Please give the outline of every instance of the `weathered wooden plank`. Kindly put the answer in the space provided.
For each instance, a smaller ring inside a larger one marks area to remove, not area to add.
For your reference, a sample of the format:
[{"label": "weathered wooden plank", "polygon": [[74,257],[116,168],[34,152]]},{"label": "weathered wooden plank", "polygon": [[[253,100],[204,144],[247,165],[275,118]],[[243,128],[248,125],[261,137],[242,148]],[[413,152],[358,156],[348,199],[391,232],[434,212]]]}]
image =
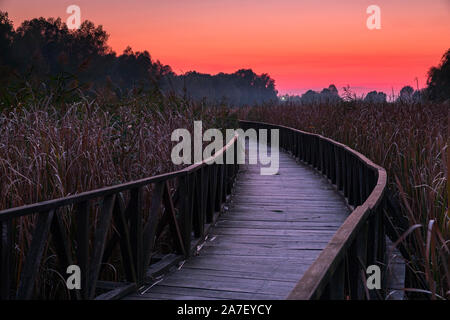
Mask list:
[{"label": "weathered wooden plank", "polygon": [[256,268],[255,266],[250,263],[241,262],[237,261],[232,261],[237,259],[233,257],[232,259],[224,259],[220,260],[216,259],[215,260],[209,259],[195,259],[195,261],[190,261],[186,262],[183,268],[201,269],[205,269],[221,271],[246,272],[252,272],[256,275],[260,274],[275,273],[283,273],[295,275],[297,279],[308,268],[312,261],[306,261],[302,264],[297,262],[296,263],[290,262],[290,265],[280,264],[276,264],[268,265],[266,260],[266,265],[260,265]]},{"label": "weathered wooden plank", "polygon": [[[239,265],[245,267],[255,268],[255,265],[260,264],[264,264],[271,268],[276,268],[283,264],[289,263],[293,266],[298,266],[306,263],[310,263],[314,261],[317,255],[317,250],[305,250],[305,254],[301,258],[293,256],[280,256],[278,260],[273,258],[269,256],[255,255],[243,255],[238,252],[234,253],[230,253],[226,255],[222,254],[207,254],[207,251],[205,249],[205,253],[200,255],[195,259],[191,259],[196,261],[201,262],[202,260],[213,263],[221,263],[233,265]],[[190,259],[187,263],[191,263]]]},{"label": "weathered wooden plank", "polygon": [[295,285],[295,281],[275,281],[264,279],[265,280],[254,279],[234,278],[231,280],[227,278],[205,275],[198,278],[192,277],[186,277],[175,272],[171,277],[169,277],[159,284],[157,286],[162,286],[177,287],[216,290],[262,294],[273,294],[281,296],[288,296],[291,287]]},{"label": "weathered wooden plank", "polygon": [[212,232],[212,234],[217,235],[228,235],[239,234],[246,235],[279,236],[308,236],[312,235],[321,236],[327,236],[331,237],[336,231],[332,229],[322,230],[310,230],[312,229],[304,230],[290,230],[288,229],[284,230],[276,229],[272,230],[268,229],[258,229],[230,227],[226,227],[216,226]]},{"label": "weathered wooden plank", "polygon": [[284,238],[277,241],[277,237],[246,236],[224,237],[219,236],[214,238],[210,241],[207,241],[204,245],[204,247],[214,246],[218,247],[227,248],[228,246],[231,248],[241,249],[241,247],[258,249],[260,247],[264,248],[277,249],[314,249],[321,248],[328,243],[328,239],[309,239],[306,241],[303,239],[298,239],[297,237],[289,239]]},{"label": "weathered wooden plank", "polygon": [[[142,295],[138,294],[131,295],[125,298],[124,300],[203,300],[207,297],[188,295],[178,294],[171,294],[159,293],[149,292]],[[225,299],[208,297],[206,298],[209,300],[223,300]]]},{"label": "weathered wooden plank", "polygon": [[184,266],[179,272],[184,275],[188,277],[193,276],[201,277],[202,275],[219,276],[225,279],[231,278],[230,281],[232,281],[232,278],[256,279],[260,280],[287,281],[294,282],[298,281],[298,277],[305,269],[306,271],[307,265],[300,268],[296,268],[295,270],[290,269],[284,269],[268,272],[269,271],[253,270],[248,270],[242,269],[237,271],[233,270],[224,270],[216,269],[198,268],[186,266]]},{"label": "weathered wooden plank", "polygon": [[256,257],[260,256],[267,257],[274,259],[282,260],[287,257],[295,257],[300,259],[306,256],[318,256],[319,252],[325,247],[325,243],[320,245],[315,248],[311,248],[311,245],[307,244],[308,248],[275,248],[267,246],[265,247],[259,247],[255,245],[250,246],[248,245],[230,245],[220,244],[222,245],[211,246],[207,246],[203,247],[202,255],[230,255],[250,257]]},{"label": "weathered wooden plank", "polygon": [[175,266],[180,262],[182,261],[184,257],[180,255],[170,254],[169,254],[165,256],[159,261],[150,265],[146,272],[146,280],[151,280],[155,278],[168,271],[171,267]]},{"label": "weathered wooden plank", "polygon": [[121,283],[118,287],[111,290],[96,297],[95,300],[118,300],[127,295],[136,291],[137,290],[136,285],[135,283]]},{"label": "weathered wooden plank", "polygon": [[[288,209],[298,210],[300,206],[291,205],[287,205],[283,206],[282,203],[271,203],[267,202],[263,204],[261,203],[250,203],[240,204],[238,203],[233,206],[237,209],[244,210],[261,210],[267,209],[278,210],[283,208]],[[304,208],[306,210],[310,209],[313,212],[323,212],[323,210],[339,210],[346,211],[343,206],[338,206],[327,203],[315,202],[317,203],[305,204],[301,203],[301,208]]]},{"label": "weathered wooden plank", "polygon": [[[242,292],[238,292],[219,290],[204,289],[192,288],[161,286],[156,285],[147,292],[150,293],[161,293],[175,295],[175,296],[182,295],[198,296],[204,299],[208,299],[212,298],[219,299],[231,299],[254,300],[280,300],[286,297],[273,294],[259,294]],[[134,294],[133,298],[138,298],[145,297],[145,295],[139,296]]]},{"label": "weathered wooden plank", "polygon": [[277,222],[282,222],[293,223],[297,222],[304,223],[342,223],[345,219],[342,217],[336,217],[335,215],[327,214],[313,213],[307,214],[301,213],[297,213],[289,211],[278,210],[274,209],[263,212],[250,212],[246,214],[242,212],[236,212],[234,209],[232,212],[228,212],[225,216],[221,217],[221,221],[238,221]]},{"label": "weathered wooden plank", "polygon": [[304,221],[300,222],[294,221],[258,221],[254,220],[246,221],[236,219],[234,220],[222,220],[216,225],[223,228],[227,227],[234,228],[264,229],[269,229],[298,230],[335,230],[341,225],[343,221],[330,222],[312,221]]}]

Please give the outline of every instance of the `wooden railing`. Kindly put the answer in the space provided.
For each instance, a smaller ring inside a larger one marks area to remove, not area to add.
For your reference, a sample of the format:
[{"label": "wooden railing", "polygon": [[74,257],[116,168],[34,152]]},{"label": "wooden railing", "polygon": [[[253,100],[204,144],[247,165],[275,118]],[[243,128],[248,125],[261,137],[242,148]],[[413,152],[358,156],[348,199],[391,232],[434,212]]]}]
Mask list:
[{"label": "wooden railing", "polygon": [[[235,148],[237,140],[237,135],[211,158],[178,171],[100,189],[63,198],[0,211],[0,300],[11,299],[30,299],[41,296],[39,290],[45,284],[35,285],[40,276],[44,258],[56,257],[56,271],[65,278],[68,265],[78,265],[81,271],[81,290],[69,290],[70,299],[106,299],[117,298],[140,287],[153,275],[148,271],[168,257],[167,264],[187,258],[196,248],[196,244],[204,238],[209,224],[213,223],[230,193],[238,169]],[[177,254],[158,255],[157,240],[164,232],[172,243],[171,249]],[[222,154],[225,159],[228,152],[234,152],[234,164],[206,163]],[[115,273],[113,281],[108,278],[107,266],[113,266]],[[24,241],[24,230],[30,226],[31,237]],[[19,239],[27,245],[18,248]]]},{"label": "wooden railing", "polygon": [[280,148],[289,152],[300,161],[310,165],[327,177],[332,184],[344,195],[348,203],[353,210],[315,261],[305,273],[290,294],[288,299],[304,300],[311,299],[369,299],[383,298],[385,283],[380,290],[373,289],[368,291],[366,284],[366,268],[370,265],[378,265],[383,272],[386,259],[385,229],[384,224],[385,196],[387,180],[386,172],[382,167],[378,166],[361,154],[347,146],[322,136],[283,126],[257,122],[241,121],[240,124],[243,129],[279,129],[280,135]]},{"label": "wooden railing", "polygon": [[[206,234],[208,228],[215,220],[231,190],[237,171],[236,151],[237,135],[213,157],[234,153],[234,164],[207,164],[210,159],[178,171],[58,199],[6,210],[0,212],[0,299],[30,299],[40,295],[37,284],[44,257],[55,256],[58,273],[65,276],[67,266],[75,264],[81,268],[81,290],[71,290],[69,294],[71,299],[107,299],[116,298],[137,289],[158,272],[156,265],[163,268],[189,256]],[[383,290],[368,290],[365,284],[366,266],[377,265],[383,269],[386,254],[385,245],[384,210],[385,206],[386,171],[359,153],[344,145],[322,136],[282,126],[248,121],[240,121],[242,129],[280,129],[280,146],[299,160],[310,165],[325,175],[345,197],[349,205],[354,209],[290,294],[288,299],[358,299],[383,297]],[[166,231],[173,243],[170,249],[177,254],[161,256],[158,240]],[[31,236],[24,248],[17,248],[18,238],[23,236],[28,225],[32,225]],[[113,280],[108,278],[107,265],[115,266],[116,273]]]}]

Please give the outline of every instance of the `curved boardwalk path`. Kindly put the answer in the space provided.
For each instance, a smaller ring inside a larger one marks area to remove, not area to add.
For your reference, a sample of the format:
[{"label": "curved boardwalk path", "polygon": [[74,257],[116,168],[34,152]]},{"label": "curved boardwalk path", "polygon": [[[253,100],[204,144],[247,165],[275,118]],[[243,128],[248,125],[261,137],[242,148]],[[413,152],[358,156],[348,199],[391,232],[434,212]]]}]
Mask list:
[{"label": "curved boardwalk path", "polygon": [[179,268],[171,271],[155,284],[125,298],[128,299],[285,299],[298,281],[329,241],[350,212],[343,199],[333,188],[323,176],[307,166],[298,163],[286,153],[280,152],[280,165],[279,174],[270,176],[260,175],[260,165],[243,165],[237,179],[228,209],[220,217],[196,256],[191,257]]}]

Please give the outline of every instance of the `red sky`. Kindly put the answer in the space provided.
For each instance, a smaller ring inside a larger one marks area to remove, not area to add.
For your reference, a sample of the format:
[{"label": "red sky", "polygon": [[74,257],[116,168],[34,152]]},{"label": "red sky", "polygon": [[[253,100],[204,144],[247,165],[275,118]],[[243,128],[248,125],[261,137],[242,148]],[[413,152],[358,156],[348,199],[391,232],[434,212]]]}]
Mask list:
[{"label": "red sky", "polygon": [[[320,89],[334,83],[339,89],[348,84],[359,93],[375,90],[382,90],[389,94],[393,87],[396,92],[405,84],[416,86],[415,78],[418,78],[419,87],[425,86],[427,72],[430,67],[438,64],[443,54],[450,46],[450,0],[348,0],[344,1],[328,0],[166,0],[162,1],[142,0],[42,0],[37,1],[15,0],[0,0],[0,10],[8,12],[16,27],[24,20],[40,16],[69,18],[65,8],[73,4],[80,6],[82,18],[101,24],[110,35],[109,45],[119,54],[129,45],[135,50],[148,50],[153,58],[169,65],[178,73],[194,70],[207,73],[233,72],[241,68],[251,68],[257,73],[269,73],[275,80],[280,93],[302,93],[309,89]],[[366,8],[374,3],[381,8],[381,30],[369,30],[366,26],[367,15]]]}]

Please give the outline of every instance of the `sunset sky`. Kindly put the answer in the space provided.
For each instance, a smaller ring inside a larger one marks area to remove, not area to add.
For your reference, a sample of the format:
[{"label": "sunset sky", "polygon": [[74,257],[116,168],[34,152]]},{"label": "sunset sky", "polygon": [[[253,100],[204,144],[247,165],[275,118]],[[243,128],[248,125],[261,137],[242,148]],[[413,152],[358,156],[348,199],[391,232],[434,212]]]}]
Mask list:
[{"label": "sunset sky", "polygon": [[[171,66],[177,74],[193,70],[206,73],[233,72],[241,68],[251,68],[257,73],[269,73],[274,80],[280,93],[300,94],[309,89],[320,89],[333,83],[340,89],[348,83],[358,94],[374,90],[382,90],[389,94],[407,84],[416,87],[416,76],[420,88],[426,85],[426,73],[430,67],[439,63],[441,57],[450,46],[450,0],[373,0],[369,1],[357,0],[338,1],[320,0],[166,0],[162,1],[142,0],[41,0],[37,1],[13,0],[0,0],[0,10],[8,12],[16,28],[23,20],[38,17],[61,17],[65,21],[69,15],[65,12],[68,6],[74,4],[81,8],[82,20],[90,20],[96,24],[101,24],[110,35],[109,45],[119,54],[129,45],[135,50],[148,50],[153,58]],[[367,15],[366,8],[373,3],[381,8],[381,30],[369,30],[366,26]]]}]

